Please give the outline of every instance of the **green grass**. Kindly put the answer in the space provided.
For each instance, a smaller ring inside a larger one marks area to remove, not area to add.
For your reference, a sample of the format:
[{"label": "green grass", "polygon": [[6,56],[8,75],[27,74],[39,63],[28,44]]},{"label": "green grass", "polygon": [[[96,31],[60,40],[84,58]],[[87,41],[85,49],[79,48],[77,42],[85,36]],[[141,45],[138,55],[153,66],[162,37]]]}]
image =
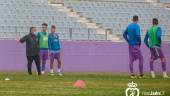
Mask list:
[{"label": "green grass", "polygon": [[[134,79],[130,79],[128,75],[121,75],[94,73],[86,73],[88,74],[82,73],[65,73],[63,77],[53,76],[49,76],[47,75],[39,77],[37,76],[29,76],[23,73],[19,73],[15,72],[17,73],[4,74],[6,73],[0,73],[0,96],[125,96],[125,90],[127,87],[127,83],[134,81],[134,82],[138,83],[138,88],[139,88],[141,92],[146,91],[165,91],[165,95],[162,96],[170,96],[170,79],[162,79],[160,75],[156,79],[152,79],[147,76],[146,78],[142,79],[137,79],[139,78]],[[88,88],[82,89],[78,89],[73,87],[73,84],[76,80],[80,80],[78,79],[84,80],[86,81],[87,87]],[[8,81],[3,80],[7,77],[11,79],[12,80]],[[144,95],[139,95],[142,96]]]}]

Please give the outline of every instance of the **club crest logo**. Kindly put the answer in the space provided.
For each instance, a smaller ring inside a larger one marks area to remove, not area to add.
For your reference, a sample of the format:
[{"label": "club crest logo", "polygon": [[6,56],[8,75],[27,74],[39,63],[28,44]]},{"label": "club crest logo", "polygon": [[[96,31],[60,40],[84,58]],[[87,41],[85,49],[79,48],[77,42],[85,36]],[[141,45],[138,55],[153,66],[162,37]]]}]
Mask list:
[{"label": "club crest logo", "polygon": [[127,84],[128,88],[127,87],[125,92],[126,96],[139,96],[140,93],[138,88],[136,87],[138,86],[136,82],[135,84],[132,80],[132,82]]}]

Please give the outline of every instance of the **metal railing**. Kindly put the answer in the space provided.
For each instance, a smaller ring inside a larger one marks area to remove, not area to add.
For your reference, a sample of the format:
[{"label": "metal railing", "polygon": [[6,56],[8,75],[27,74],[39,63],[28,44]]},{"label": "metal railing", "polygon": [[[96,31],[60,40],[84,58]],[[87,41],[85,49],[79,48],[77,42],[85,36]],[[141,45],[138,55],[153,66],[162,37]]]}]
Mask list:
[{"label": "metal railing", "polygon": [[[57,27],[56,31],[59,35],[61,40],[88,40],[101,41],[105,41],[109,40],[108,35],[110,32],[110,30],[105,30],[105,31],[101,33],[97,33],[96,29],[79,28],[71,28]],[[18,35],[21,37],[29,33],[30,27],[26,26],[0,26],[0,40],[11,40],[15,39]],[[36,27],[37,31],[37,32],[41,32],[41,27]],[[51,33],[50,32],[50,28],[49,27],[47,32]]]},{"label": "metal railing", "polygon": [[[118,38],[120,38],[121,41],[124,41],[122,34],[122,32],[113,32],[113,30],[109,29],[108,29],[101,33],[96,33],[98,32],[94,29],[80,28],[69,28],[61,27],[57,27],[56,31],[59,35],[61,40],[72,40],[89,41],[109,41],[113,38],[108,37],[111,35],[114,36]],[[0,26],[0,40],[15,40],[18,34],[21,37],[29,33],[29,28],[31,27],[25,26]],[[170,34],[167,34],[162,36],[162,40],[166,42],[170,42]],[[38,33],[39,32],[41,31],[41,27],[36,27]],[[145,35],[141,35],[143,41]],[[50,28],[49,27],[47,32],[50,32]]]}]

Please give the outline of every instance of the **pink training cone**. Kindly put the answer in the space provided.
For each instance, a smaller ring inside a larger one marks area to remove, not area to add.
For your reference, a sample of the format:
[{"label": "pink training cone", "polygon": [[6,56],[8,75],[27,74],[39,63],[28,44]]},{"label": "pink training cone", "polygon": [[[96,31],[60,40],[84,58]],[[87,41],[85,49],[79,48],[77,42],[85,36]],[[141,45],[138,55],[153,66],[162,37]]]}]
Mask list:
[{"label": "pink training cone", "polygon": [[86,85],[84,81],[82,80],[78,80],[74,83],[74,87],[79,88],[86,88]]}]

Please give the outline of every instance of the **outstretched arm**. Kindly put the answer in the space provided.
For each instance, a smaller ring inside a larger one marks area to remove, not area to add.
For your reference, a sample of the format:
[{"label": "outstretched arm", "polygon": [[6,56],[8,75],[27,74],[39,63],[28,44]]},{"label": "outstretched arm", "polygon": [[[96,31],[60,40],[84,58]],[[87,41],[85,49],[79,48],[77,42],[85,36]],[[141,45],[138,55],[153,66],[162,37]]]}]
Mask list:
[{"label": "outstretched arm", "polygon": [[17,34],[16,39],[17,42],[20,42],[20,38],[19,34]]},{"label": "outstretched arm", "polygon": [[28,36],[27,35],[25,36],[20,39],[19,40],[20,43],[24,43],[27,39]]}]

